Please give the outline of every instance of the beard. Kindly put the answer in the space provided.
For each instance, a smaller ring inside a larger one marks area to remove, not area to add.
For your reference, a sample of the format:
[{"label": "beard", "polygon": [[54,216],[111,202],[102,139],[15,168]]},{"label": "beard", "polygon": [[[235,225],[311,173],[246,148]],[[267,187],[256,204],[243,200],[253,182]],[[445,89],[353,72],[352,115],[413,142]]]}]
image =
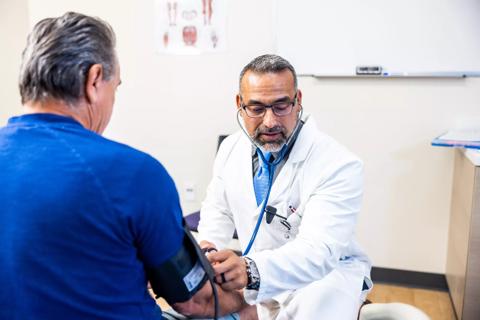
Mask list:
[{"label": "beard", "polygon": [[[271,128],[267,128],[261,124],[255,131],[251,137],[264,151],[269,152],[278,152],[282,149],[285,144],[287,140],[287,134],[286,129],[282,126],[276,126]],[[276,139],[271,141],[267,141],[263,140],[261,135],[266,133],[275,134],[277,133],[281,135]]]}]

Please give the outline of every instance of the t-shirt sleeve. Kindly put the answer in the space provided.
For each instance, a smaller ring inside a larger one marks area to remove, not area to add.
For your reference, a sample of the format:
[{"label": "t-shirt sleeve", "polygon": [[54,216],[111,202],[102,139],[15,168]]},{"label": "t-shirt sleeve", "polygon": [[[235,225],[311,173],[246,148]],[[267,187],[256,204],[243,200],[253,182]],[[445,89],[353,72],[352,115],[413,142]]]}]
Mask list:
[{"label": "t-shirt sleeve", "polygon": [[138,198],[138,209],[132,218],[132,229],[139,257],[147,267],[156,267],[176,253],[182,244],[183,237],[182,214],[179,198],[174,182],[163,166],[156,160],[147,156],[142,165],[136,177],[135,190],[132,190]]}]

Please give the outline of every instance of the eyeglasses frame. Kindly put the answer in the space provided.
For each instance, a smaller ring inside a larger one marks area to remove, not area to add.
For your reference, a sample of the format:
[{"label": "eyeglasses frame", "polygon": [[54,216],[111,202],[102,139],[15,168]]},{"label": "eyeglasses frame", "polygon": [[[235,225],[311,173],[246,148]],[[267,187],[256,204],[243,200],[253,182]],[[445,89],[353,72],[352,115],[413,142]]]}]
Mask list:
[{"label": "eyeglasses frame", "polygon": [[290,110],[287,114],[282,115],[278,115],[275,111],[275,103],[273,104],[268,105],[264,104],[259,104],[254,106],[260,106],[264,107],[264,112],[260,115],[256,116],[252,116],[248,113],[247,108],[249,106],[253,106],[251,105],[247,105],[243,103],[243,98],[240,94],[240,98],[241,102],[240,108],[243,109],[246,115],[251,118],[262,118],[264,117],[266,113],[268,108],[270,108],[275,115],[279,117],[289,116],[292,112],[294,107],[297,103],[297,92],[296,92],[292,101],[289,102]]}]

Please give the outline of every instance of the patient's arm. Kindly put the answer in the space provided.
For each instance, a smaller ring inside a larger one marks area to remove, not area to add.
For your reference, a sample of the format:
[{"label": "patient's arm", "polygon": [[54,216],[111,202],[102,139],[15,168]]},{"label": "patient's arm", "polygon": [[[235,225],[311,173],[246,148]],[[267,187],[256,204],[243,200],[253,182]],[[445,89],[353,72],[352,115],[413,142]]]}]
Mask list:
[{"label": "patient's arm", "polygon": [[[214,304],[213,291],[210,283],[208,281],[190,300],[183,302],[173,304],[173,308],[180,313],[190,317],[214,317]],[[218,294],[219,312],[219,316],[221,316],[235,312],[237,312],[242,308],[247,306],[242,294],[237,291],[224,291],[222,288],[215,284]]]}]

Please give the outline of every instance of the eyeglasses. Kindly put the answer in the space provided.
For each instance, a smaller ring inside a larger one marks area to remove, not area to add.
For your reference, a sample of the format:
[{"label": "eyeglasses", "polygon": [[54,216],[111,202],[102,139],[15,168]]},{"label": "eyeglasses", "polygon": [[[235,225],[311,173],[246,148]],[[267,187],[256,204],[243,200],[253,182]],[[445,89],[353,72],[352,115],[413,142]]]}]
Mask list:
[{"label": "eyeglasses", "polygon": [[271,108],[274,114],[280,117],[289,115],[292,111],[297,101],[297,94],[295,94],[293,101],[279,102],[275,103],[271,105],[257,104],[252,104],[246,105],[242,103],[241,108],[244,110],[248,117],[255,118],[259,118],[264,116],[266,112],[267,108]]}]

